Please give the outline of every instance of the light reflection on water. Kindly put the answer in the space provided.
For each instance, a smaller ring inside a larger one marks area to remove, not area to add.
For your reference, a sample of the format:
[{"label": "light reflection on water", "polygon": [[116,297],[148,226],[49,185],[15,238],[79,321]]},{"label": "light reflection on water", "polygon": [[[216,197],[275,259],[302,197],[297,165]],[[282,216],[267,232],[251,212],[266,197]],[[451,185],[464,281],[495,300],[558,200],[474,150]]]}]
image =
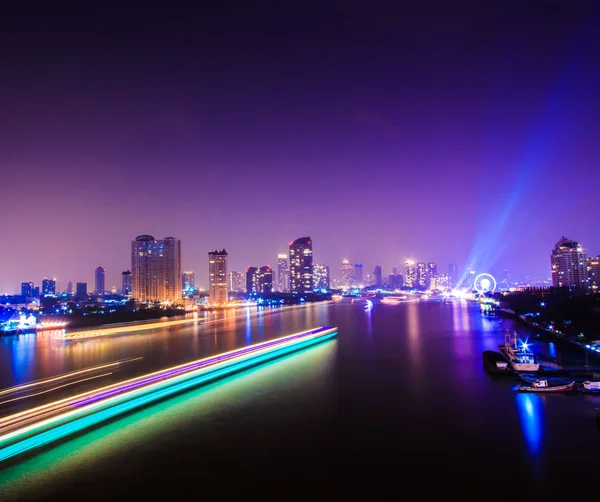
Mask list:
[{"label": "light reflection on water", "polygon": [[544,418],[543,414],[544,402],[541,396],[525,392],[516,392],[515,399],[520,421],[523,437],[527,450],[532,457],[539,457],[541,450],[544,430],[543,425]]}]

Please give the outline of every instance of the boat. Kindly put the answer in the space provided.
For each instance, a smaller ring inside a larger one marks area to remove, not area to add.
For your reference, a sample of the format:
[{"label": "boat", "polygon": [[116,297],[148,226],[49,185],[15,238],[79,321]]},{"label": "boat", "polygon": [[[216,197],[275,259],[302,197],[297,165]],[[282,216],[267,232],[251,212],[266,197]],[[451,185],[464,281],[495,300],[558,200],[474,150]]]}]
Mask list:
[{"label": "boat", "polygon": [[495,374],[511,374],[512,371],[507,362],[505,358],[500,353],[493,351],[488,350],[484,351],[482,355],[484,368],[489,372]]},{"label": "boat", "polygon": [[394,305],[402,303],[402,297],[393,297],[390,296],[382,298],[381,303],[384,304],[390,304]]},{"label": "boat", "polygon": [[564,383],[556,381],[553,382],[551,379],[537,379],[527,385],[517,385],[517,390],[527,392],[563,392],[570,391],[574,388],[575,384],[573,380],[564,382]]},{"label": "boat", "polygon": [[506,333],[504,344],[499,345],[500,352],[515,371],[520,372],[535,372],[539,370],[540,365],[534,354],[529,350],[526,343],[522,343],[520,348],[519,345],[519,340],[515,331],[514,334]]},{"label": "boat", "polygon": [[600,393],[600,381],[585,381],[579,385],[578,388],[579,391],[585,393]]}]

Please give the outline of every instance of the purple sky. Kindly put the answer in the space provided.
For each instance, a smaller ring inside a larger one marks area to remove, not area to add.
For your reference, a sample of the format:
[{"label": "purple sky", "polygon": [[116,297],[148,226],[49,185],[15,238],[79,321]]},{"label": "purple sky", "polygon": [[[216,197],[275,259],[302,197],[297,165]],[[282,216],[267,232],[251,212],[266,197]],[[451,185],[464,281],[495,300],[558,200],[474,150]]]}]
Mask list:
[{"label": "purple sky", "polygon": [[258,2],[259,8],[226,9],[217,2],[203,13],[174,7],[169,11],[86,6],[63,11],[55,6],[5,15],[0,23],[3,68],[0,83],[0,217],[3,231],[0,258],[0,291],[17,292],[21,282],[55,276],[62,290],[68,280],[93,282],[93,269],[101,263],[107,271],[107,287],[120,285],[120,272],[130,267],[130,240],[140,234],[177,237],[182,240],[183,269],[196,271],[198,285],[206,285],[208,250],[225,247],[230,254],[230,270],[276,263],[276,257],[294,237],[312,236],[316,262],[329,264],[335,277],[343,257],[364,264],[366,274],[378,263],[386,274],[409,258],[436,261],[443,272],[450,261],[482,271],[508,269],[514,275],[549,275],[549,251],[562,235],[579,240],[590,255],[600,254],[600,238],[595,210],[599,185],[600,47],[596,30],[600,17],[599,2],[414,2],[345,2]]}]

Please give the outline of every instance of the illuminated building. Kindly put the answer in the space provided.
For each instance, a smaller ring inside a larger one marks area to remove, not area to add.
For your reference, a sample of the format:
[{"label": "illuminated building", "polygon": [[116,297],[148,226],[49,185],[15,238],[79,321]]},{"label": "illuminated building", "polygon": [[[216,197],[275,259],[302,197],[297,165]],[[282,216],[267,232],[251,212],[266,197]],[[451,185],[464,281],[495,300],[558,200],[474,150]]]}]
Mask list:
[{"label": "illuminated building", "polygon": [[290,280],[289,269],[288,256],[284,254],[278,254],[278,266],[277,287],[278,291],[283,292],[289,291],[290,287]]},{"label": "illuminated building", "polygon": [[436,285],[438,289],[447,289],[451,287],[450,282],[450,278],[448,274],[439,274],[436,279]]},{"label": "illuminated building", "polygon": [[50,295],[55,295],[56,293],[56,278],[52,279],[48,279],[44,278],[42,282],[42,294],[43,296]]},{"label": "illuminated building", "polygon": [[390,274],[388,280],[390,289],[394,290],[395,289],[401,289],[404,285],[404,278],[402,274],[399,274],[394,271],[397,269],[393,268],[394,272]]},{"label": "illuminated building", "polygon": [[292,292],[296,292],[301,294],[313,291],[313,259],[312,242],[310,237],[303,237],[289,243],[290,287]]},{"label": "illuminated building", "polygon": [[84,300],[87,296],[87,283],[81,282],[77,282],[76,285],[75,298],[79,300]]},{"label": "illuminated building", "polygon": [[329,266],[325,265],[315,264],[313,270],[314,290],[330,290],[330,277]]},{"label": "illuminated building", "polygon": [[551,265],[552,281],[553,287],[587,287],[587,260],[580,243],[562,237],[557,243],[552,251],[551,260]]},{"label": "illuminated building", "polygon": [[348,259],[344,259],[341,266],[340,270],[341,276],[342,287],[347,288],[351,288],[354,284],[354,266],[350,263]]},{"label": "illuminated building", "polygon": [[248,267],[246,273],[246,290],[248,294],[255,294],[259,292],[258,273],[258,267]]},{"label": "illuminated building", "polygon": [[373,273],[373,285],[377,288],[381,288],[383,284],[382,275],[382,268],[379,266],[375,266]]},{"label": "illuminated building", "polygon": [[354,285],[358,287],[362,287],[363,285],[363,265],[361,264],[355,264],[354,267]]},{"label": "illuminated building", "polygon": [[21,284],[21,295],[27,298],[29,298],[34,297],[34,293],[35,289],[34,284],[31,280],[30,282],[25,282]]},{"label": "illuminated building", "polygon": [[239,272],[235,271],[231,271],[229,274],[229,290],[235,292],[240,292],[244,291],[243,275]]},{"label": "illuminated building", "polygon": [[413,288],[417,286],[417,273],[416,268],[414,262],[409,260],[405,262],[405,277],[404,281],[406,286],[409,288]]},{"label": "illuminated building", "polygon": [[450,262],[448,268],[448,274],[450,282],[450,286],[456,286],[458,277],[458,272],[456,264],[454,262]]},{"label": "illuminated building", "polygon": [[209,259],[209,297],[212,304],[222,304],[226,303],[228,299],[227,268],[227,257],[228,255],[224,248],[220,251],[216,250],[208,253]]},{"label": "illuminated building", "polygon": [[428,270],[429,278],[433,278],[437,277],[437,266],[436,262],[429,262],[427,266]]},{"label": "illuminated building", "polygon": [[67,285],[67,289],[66,291],[68,295],[72,295],[74,291],[73,289],[73,285],[72,281],[69,280]]},{"label": "illuminated building", "polygon": [[182,291],[184,295],[189,296],[193,294],[195,290],[195,273],[192,271],[185,271],[182,276]]},{"label": "illuminated building", "polygon": [[122,273],[122,287],[121,291],[123,296],[131,296],[132,292],[132,273],[128,270],[123,272]]},{"label": "illuminated building", "polygon": [[180,241],[172,237],[168,237],[162,240],[155,240],[151,235],[140,235],[132,243],[132,295],[137,301],[144,302],[164,301],[173,302],[181,300],[181,250]]},{"label": "illuminated building", "polygon": [[587,258],[588,285],[591,289],[598,290],[600,287],[600,256],[596,256],[595,258]]},{"label": "illuminated building", "polygon": [[268,294],[272,293],[273,288],[272,269],[268,266],[262,266],[258,271],[258,289],[259,293],[264,294]]},{"label": "illuminated building", "polygon": [[429,285],[429,281],[428,270],[427,265],[423,262],[418,262],[416,266],[416,286],[421,289],[426,289]]},{"label": "illuminated building", "polygon": [[102,295],[105,291],[105,271],[102,266],[98,266],[95,270],[95,294]]}]

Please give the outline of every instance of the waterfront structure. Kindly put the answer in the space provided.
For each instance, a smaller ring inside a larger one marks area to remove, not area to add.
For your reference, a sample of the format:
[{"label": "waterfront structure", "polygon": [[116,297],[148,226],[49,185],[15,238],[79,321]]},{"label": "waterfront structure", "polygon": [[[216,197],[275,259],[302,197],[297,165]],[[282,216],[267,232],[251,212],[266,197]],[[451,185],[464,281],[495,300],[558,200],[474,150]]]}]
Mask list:
[{"label": "waterfront structure", "polygon": [[122,272],[122,281],[121,294],[128,297],[132,295],[132,273],[128,270]]},{"label": "waterfront structure", "polygon": [[429,285],[429,281],[428,270],[427,265],[423,262],[418,262],[416,266],[416,284],[418,288],[422,289],[426,289]]},{"label": "waterfront structure", "polygon": [[319,291],[326,290],[328,291],[330,288],[330,275],[329,266],[320,264],[315,264],[313,268],[314,284],[314,289]]},{"label": "waterfront structure", "polygon": [[184,271],[182,278],[182,293],[187,296],[193,295],[195,288],[195,273],[192,271]]},{"label": "waterfront structure", "polygon": [[95,294],[103,295],[105,291],[105,271],[102,266],[98,266],[95,270]]},{"label": "waterfront structure", "polygon": [[75,298],[78,300],[82,300],[86,298],[87,296],[87,283],[83,282],[77,282],[76,285]]},{"label": "waterfront structure", "polygon": [[180,301],[182,297],[181,290],[181,248],[180,241],[170,236],[159,241],[149,235],[140,235],[132,243],[132,296],[139,302],[173,302]]},{"label": "waterfront structure", "polygon": [[382,275],[382,269],[380,266],[376,265],[373,272],[373,285],[377,288],[381,288],[383,284]]},{"label": "waterfront structure", "polygon": [[42,282],[42,295],[45,296],[49,295],[52,296],[56,294],[56,278],[50,279],[44,278]]},{"label": "waterfront structure", "polygon": [[600,256],[597,256],[593,258],[587,258],[587,264],[588,284],[589,288],[597,291],[600,287]]},{"label": "waterfront structure", "polygon": [[240,272],[234,271],[229,272],[229,291],[240,292],[244,291],[244,285],[243,276]]},{"label": "waterfront structure", "polygon": [[277,284],[277,288],[279,292],[284,292],[289,291],[290,287],[290,280],[289,267],[288,256],[284,254],[278,254],[278,267]]},{"label": "waterfront structure", "polygon": [[551,255],[551,265],[552,281],[553,287],[574,287],[578,288],[587,286],[587,259],[580,243],[563,237],[556,243]]},{"label": "waterfront structure", "polygon": [[259,292],[258,269],[257,267],[248,267],[246,271],[246,290],[248,294],[255,294]]},{"label": "waterfront structure", "polygon": [[303,237],[291,242],[289,245],[290,281],[290,287],[292,292],[296,292],[302,294],[313,291],[313,259],[312,240],[308,237]]},{"label": "waterfront structure", "polygon": [[343,259],[342,264],[340,270],[341,277],[342,287],[347,288],[351,288],[354,283],[354,266],[350,263],[348,259]]},{"label": "waterfront structure", "polygon": [[209,252],[209,297],[212,304],[223,304],[227,302],[228,298],[227,269],[227,258],[228,254],[224,249]]},{"label": "waterfront structure", "polygon": [[258,285],[258,289],[259,293],[264,294],[268,294],[272,293],[273,289],[273,284],[272,271],[269,266],[262,266],[258,271],[258,280],[257,278]]},{"label": "waterfront structure", "polygon": [[361,264],[355,264],[354,267],[354,286],[358,287],[362,287],[364,282],[363,277],[363,265]]},{"label": "waterfront structure", "polygon": [[35,287],[33,281],[28,281],[30,282],[25,282],[21,284],[21,295],[27,298],[35,297],[34,296]]},{"label": "waterfront structure", "polygon": [[405,285],[409,288],[413,288],[417,286],[417,273],[414,261],[409,260],[405,262],[405,274],[404,281]]}]

